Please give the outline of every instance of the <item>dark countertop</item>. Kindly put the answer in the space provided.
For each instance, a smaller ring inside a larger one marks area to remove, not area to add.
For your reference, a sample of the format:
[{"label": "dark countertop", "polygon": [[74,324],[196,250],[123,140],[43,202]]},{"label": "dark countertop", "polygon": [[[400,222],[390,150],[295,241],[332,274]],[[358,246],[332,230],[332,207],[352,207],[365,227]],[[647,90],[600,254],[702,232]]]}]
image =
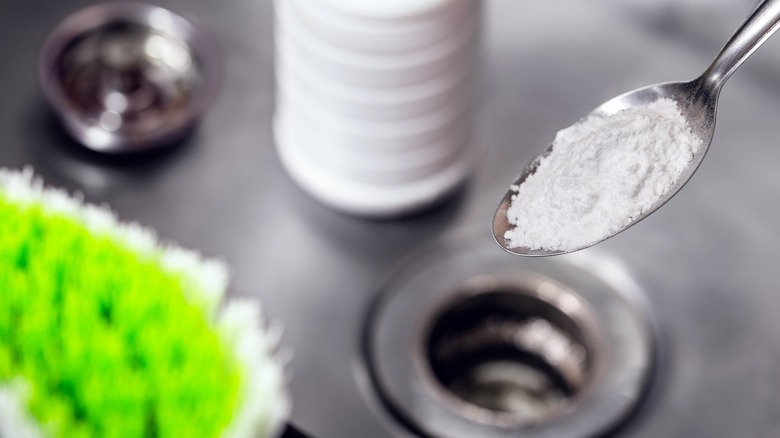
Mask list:
[{"label": "dark countertop", "polygon": [[[494,207],[519,169],[563,128],[612,95],[649,83],[691,78],[701,73],[719,48],[661,37],[627,19],[607,3],[556,2],[555,6],[507,0],[485,1],[485,125],[479,140],[490,146],[464,190],[433,210],[399,220],[367,220],[340,214],[315,202],[293,184],[278,163],[272,140],[271,117],[274,109],[272,15],[270,1],[163,0],[157,3],[199,21],[218,38],[226,65],[225,83],[217,102],[194,134],[173,150],[128,159],[106,158],[80,149],[62,134],[48,110],[38,87],[35,67],[38,50],[48,32],[66,15],[92,2],[80,1],[0,1],[0,165],[14,167],[32,164],[48,183],[83,192],[89,202],[109,203],[124,220],[134,220],[155,228],[162,237],[226,260],[233,270],[232,294],[261,296],[268,314],[285,325],[283,343],[296,351],[291,364],[295,423],[319,438],[378,437],[403,434],[362,388],[356,366],[362,318],[379,282],[406,253],[436,240],[467,233],[487,234]],[[709,156],[688,186],[659,213],[599,247],[623,259],[645,290],[662,329],[665,355],[653,397],[622,433],[634,437],[681,436],[780,436],[780,336],[778,263],[780,256],[780,184],[776,121],[780,115],[780,75],[752,66],[750,60],[723,90],[717,132]],[[742,19],[734,16],[733,27],[722,30],[723,42]],[[756,57],[773,55],[771,49],[757,52]]]}]

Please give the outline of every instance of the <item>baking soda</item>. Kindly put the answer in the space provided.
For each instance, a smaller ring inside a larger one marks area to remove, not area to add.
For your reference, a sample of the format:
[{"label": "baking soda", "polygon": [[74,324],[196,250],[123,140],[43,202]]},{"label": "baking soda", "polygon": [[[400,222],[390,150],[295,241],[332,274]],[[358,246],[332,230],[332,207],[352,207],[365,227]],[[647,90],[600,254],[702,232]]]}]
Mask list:
[{"label": "baking soda", "polygon": [[674,186],[701,146],[701,140],[692,132],[675,101],[664,98],[644,107],[630,108],[608,116],[592,116],[557,133],[551,153],[540,160],[537,170],[519,186],[513,186],[514,194],[506,215],[513,226],[504,236],[509,246],[536,249],[570,251],[598,242],[621,230],[658,201]]}]

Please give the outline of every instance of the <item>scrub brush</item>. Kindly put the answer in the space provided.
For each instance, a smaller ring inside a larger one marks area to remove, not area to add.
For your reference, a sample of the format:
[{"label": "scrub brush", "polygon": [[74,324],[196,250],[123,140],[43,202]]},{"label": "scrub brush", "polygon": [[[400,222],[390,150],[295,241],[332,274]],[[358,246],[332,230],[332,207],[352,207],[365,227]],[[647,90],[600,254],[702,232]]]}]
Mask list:
[{"label": "scrub brush", "polygon": [[229,281],[225,264],[173,245],[160,243],[153,231],[135,224],[121,224],[109,209],[87,204],[61,190],[46,188],[29,168],[22,171],[0,169],[0,438],[94,438],[98,437],[181,438],[265,438],[278,435],[290,409],[281,366],[274,352],[278,338],[265,330],[258,303],[251,300],[222,302]]}]

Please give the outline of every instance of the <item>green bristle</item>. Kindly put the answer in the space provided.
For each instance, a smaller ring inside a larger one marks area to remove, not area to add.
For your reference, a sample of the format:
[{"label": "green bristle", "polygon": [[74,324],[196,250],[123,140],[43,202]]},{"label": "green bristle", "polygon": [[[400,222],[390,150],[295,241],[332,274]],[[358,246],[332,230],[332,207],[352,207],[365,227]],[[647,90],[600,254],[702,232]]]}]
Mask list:
[{"label": "green bristle", "polygon": [[243,371],[224,343],[202,304],[193,301],[184,275],[164,270],[155,254],[141,254],[109,235],[95,234],[80,221],[66,214],[54,213],[39,203],[20,203],[0,192],[0,386],[22,378],[28,388],[27,410],[50,436],[71,438],[88,437],[219,437],[231,422],[239,405]]}]

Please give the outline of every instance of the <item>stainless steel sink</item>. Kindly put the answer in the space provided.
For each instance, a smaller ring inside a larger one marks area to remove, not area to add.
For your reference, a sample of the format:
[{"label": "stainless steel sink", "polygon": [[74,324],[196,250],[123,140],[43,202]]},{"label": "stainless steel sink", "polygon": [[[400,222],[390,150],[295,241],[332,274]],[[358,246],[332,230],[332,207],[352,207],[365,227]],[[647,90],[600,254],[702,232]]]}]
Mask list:
[{"label": "stainless steel sink", "polygon": [[[233,294],[262,296],[267,312],[286,326],[282,342],[296,352],[292,361],[293,421],[309,434],[321,438],[414,436],[379,400],[362,364],[361,342],[366,314],[385,279],[410,252],[469,233],[489,240],[490,219],[502,193],[528,160],[549,144],[557,130],[568,125],[609,97],[636,87],[665,80],[689,79],[701,72],[742,17],[733,17],[732,25],[707,28],[719,38],[707,44],[691,42],[683,31],[663,35],[610,2],[489,0],[485,2],[484,128],[479,140],[489,148],[465,189],[442,205],[412,217],[389,221],[366,220],[340,214],[315,202],[295,186],[280,167],[272,145],[273,75],[271,1],[216,2],[205,0],[163,0],[158,3],[197,21],[217,37],[226,65],[224,88],[215,106],[192,136],[168,151],[129,158],[105,158],[77,147],[57,125],[42,98],[35,75],[35,59],[46,34],[63,18],[91,1],[33,1],[0,3],[0,96],[0,165],[18,167],[31,163],[50,183],[81,191],[90,202],[109,202],[124,220],[136,220],[156,228],[161,236],[227,259],[233,269]],[[643,291],[661,337],[653,382],[639,408],[613,435],[635,437],[780,437],[780,269],[780,151],[777,126],[780,119],[780,72],[770,68],[780,40],[772,40],[746,63],[727,85],[721,96],[719,122],[710,152],[693,180],[662,210],[630,230],[597,247],[622,261]]]}]

